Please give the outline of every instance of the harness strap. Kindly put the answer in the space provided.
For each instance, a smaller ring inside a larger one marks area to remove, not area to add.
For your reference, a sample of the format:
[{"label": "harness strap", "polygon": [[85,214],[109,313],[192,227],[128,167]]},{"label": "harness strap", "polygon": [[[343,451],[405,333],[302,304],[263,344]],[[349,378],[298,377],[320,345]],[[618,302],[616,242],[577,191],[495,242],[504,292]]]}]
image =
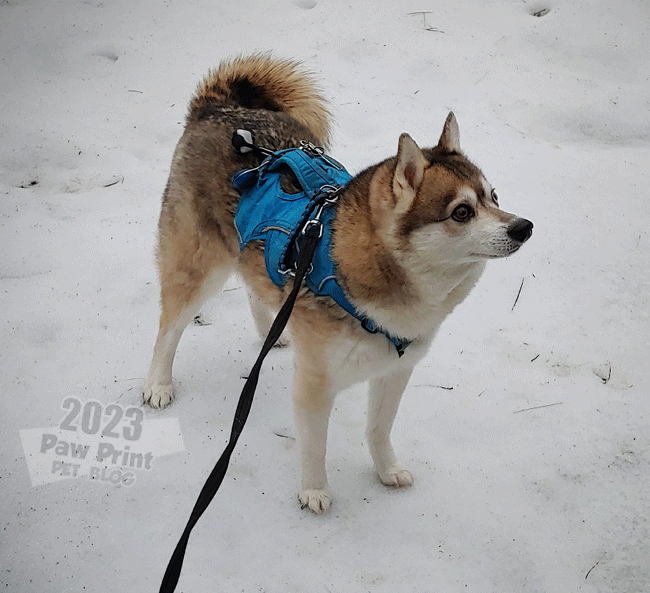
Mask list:
[{"label": "harness strap", "polygon": [[343,290],[334,277],[327,277],[320,285],[324,286],[326,282],[331,282],[332,286],[328,290],[328,294],[347,312],[354,317],[359,320],[363,329],[372,334],[381,333],[395,346],[399,357],[403,356],[406,349],[412,341],[394,336],[384,330],[371,319],[360,315],[344,294]]},{"label": "harness strap", "polygon": [[302,188],[306,190],[310,188],[319,188],[324,185],[331,184],[332,180],[326,169],[321,166],[319,157],[314,157],[302,150],[289,149],[280,156],[279,162],[289,165],[296,176]]}]

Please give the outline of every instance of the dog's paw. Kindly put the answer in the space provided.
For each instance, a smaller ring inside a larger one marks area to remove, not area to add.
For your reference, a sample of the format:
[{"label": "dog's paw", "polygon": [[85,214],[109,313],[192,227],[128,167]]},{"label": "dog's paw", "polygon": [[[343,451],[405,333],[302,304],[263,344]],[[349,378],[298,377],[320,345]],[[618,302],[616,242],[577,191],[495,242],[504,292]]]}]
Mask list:
[{"label": "dog's paw", "polygon": [[149,404],[153,408],[164,408],[170,404],[174,397],[174,389],[172,383],[166,385],[154,384],[150,386],[146,386],[143,392],[143,399],[145,404]]},{"label": "dog's paw", "polygon": [[412,486],[414,481],[413,476],[407,468],[398,462],[393,466],[384,471],[378,471],[378,476],[384,485],[396,487],[407,487]]},{"label": "dog's paw", "polygon": [[328,510],[332,501],[332,496],[330,491],[327,487],[323,489],[304,489],[299,492],[298,496],[302,509],[309,509],[317,514],[322,514]]}]

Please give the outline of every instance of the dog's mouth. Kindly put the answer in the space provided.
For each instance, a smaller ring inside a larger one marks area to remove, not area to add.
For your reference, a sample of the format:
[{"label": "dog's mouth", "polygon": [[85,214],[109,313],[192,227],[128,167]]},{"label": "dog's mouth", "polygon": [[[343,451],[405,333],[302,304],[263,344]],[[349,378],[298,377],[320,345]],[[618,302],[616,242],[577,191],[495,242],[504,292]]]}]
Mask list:
[{"label": "dog's mouth", "polygon": [[515,245],[510,249],[507,252],[495,254],[495,253],[488,254],[484,253],[472,253],[471,255],[474,257],[486,259],[498,259],[507,257],[513,254],[519,250],[524,243]]}]

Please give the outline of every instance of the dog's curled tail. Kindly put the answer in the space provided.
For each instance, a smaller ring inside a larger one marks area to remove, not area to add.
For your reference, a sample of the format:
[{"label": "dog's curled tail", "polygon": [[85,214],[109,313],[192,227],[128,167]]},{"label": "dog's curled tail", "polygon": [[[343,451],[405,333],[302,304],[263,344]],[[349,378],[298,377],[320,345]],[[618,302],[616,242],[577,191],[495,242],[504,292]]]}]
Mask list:
[{"label": "dog's curled tail", "polygon": [[202,110],[215,102],[222,105],[236,105],[246,108],[285,112],[309,129],[324,147],[328,145],[330,137],[331,117],[325,100],[320,93],[317,85],[309,74],[302,70],[298,62],[275,58],[268,54],[256,54],[248,56],[240,56],[223,62],[215,69],[211,70],[199,86],[189,105],[188,121],[199,119]]}]

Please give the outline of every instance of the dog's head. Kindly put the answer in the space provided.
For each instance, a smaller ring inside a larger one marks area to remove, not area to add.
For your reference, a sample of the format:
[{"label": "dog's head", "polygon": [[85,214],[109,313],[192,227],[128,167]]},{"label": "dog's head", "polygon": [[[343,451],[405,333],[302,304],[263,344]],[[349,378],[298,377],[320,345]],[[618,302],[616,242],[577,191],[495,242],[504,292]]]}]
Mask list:
[{"label": "dog's head", "polygon": [[438,144],[434,148],[421,150],[408,133],[400,136],[397,157],[385,162],[386,168],[376,176],[371,185],[372,212],[375,226],[389,243],[397,250],[411,254],[424,268],[437,265],[446,266],[508,256],[517,251],[531,236],[533,224],[527,220],[501,210],[495,190],[487,181],[479,168],[469,161],[460,149],[458,122],[451,112],[447,118]]}]

